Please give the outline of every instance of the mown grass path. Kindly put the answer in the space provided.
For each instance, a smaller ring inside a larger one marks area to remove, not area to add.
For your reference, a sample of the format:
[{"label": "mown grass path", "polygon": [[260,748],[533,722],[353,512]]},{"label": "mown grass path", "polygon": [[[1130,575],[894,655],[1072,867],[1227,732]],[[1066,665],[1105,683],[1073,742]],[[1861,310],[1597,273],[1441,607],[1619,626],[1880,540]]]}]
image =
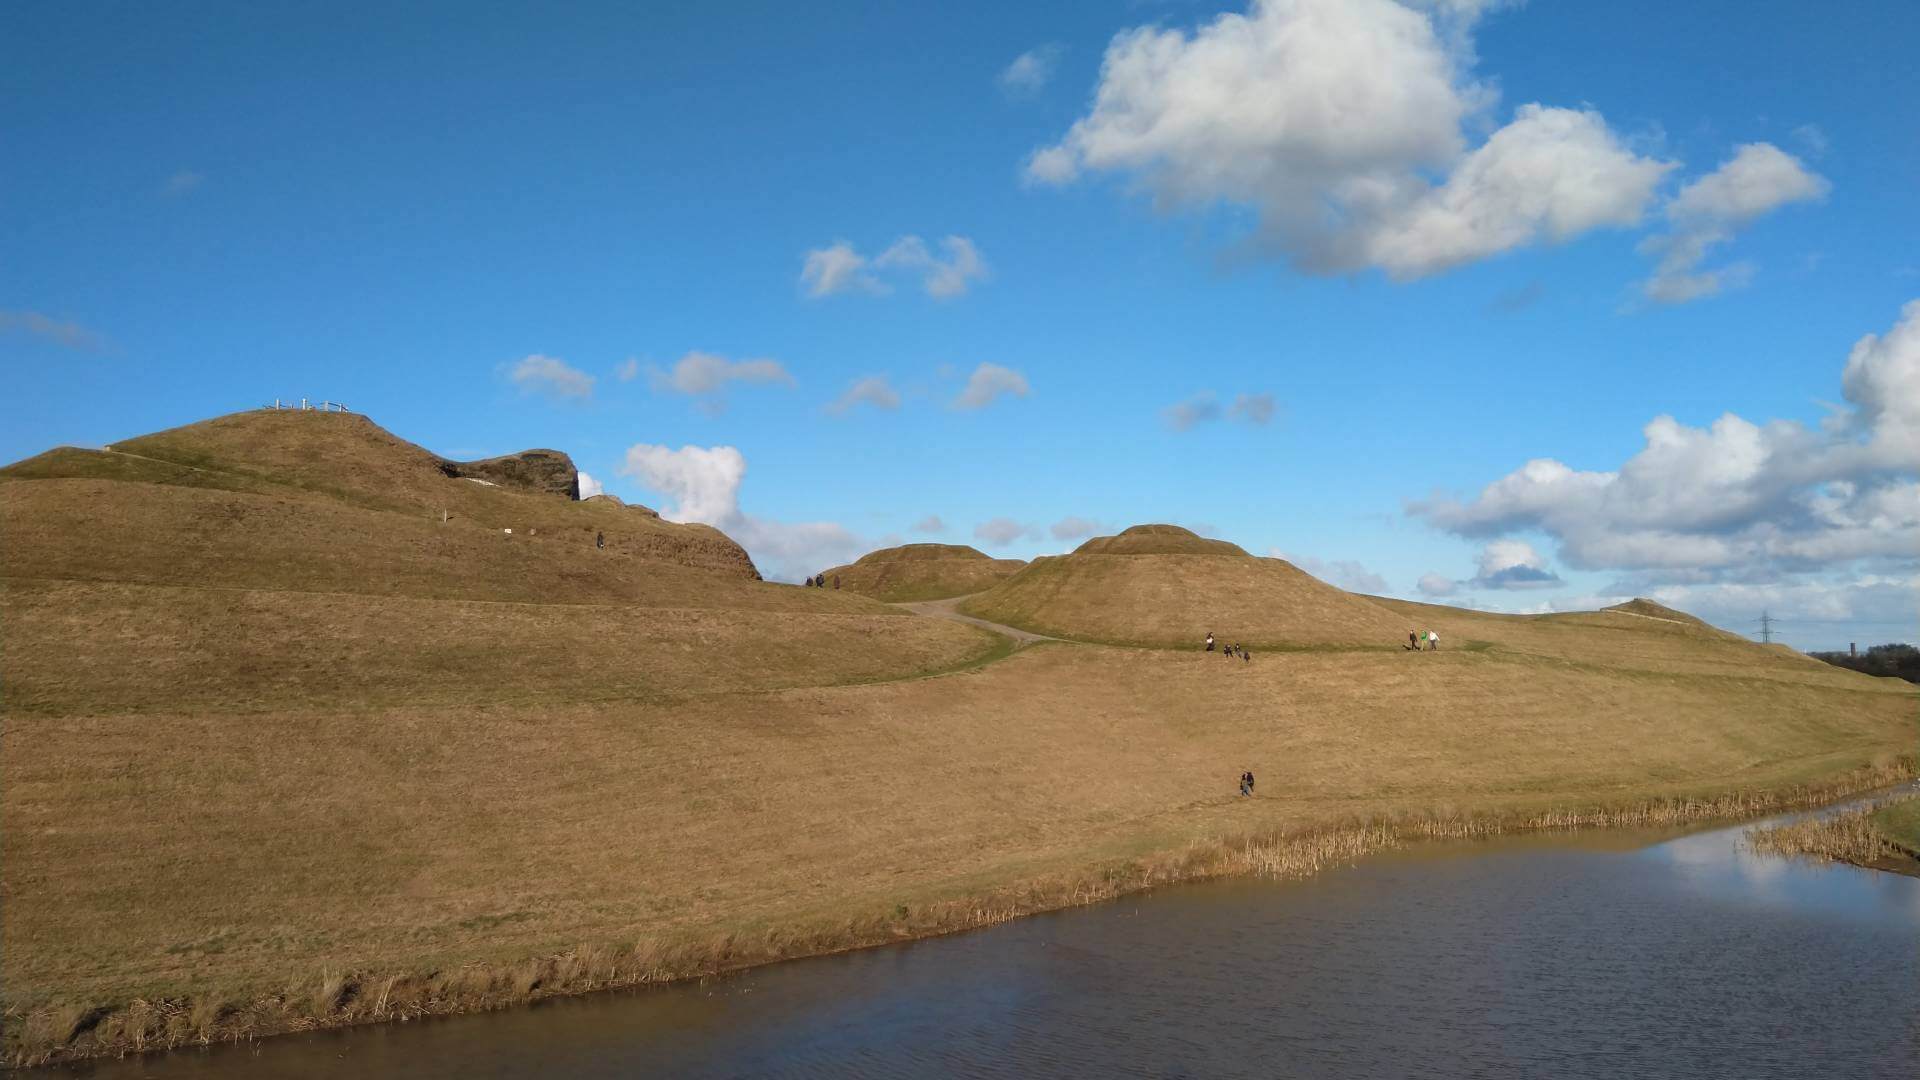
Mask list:
[{"label": "mown grass path", "polygon": [[1066,640],[963,614],[957,610],[959,604],[971,597],[960,596],[938,600],[894,604],[893,606],[925,616],[963,623],[1011,638],[1018,648],[1041,642]]}]

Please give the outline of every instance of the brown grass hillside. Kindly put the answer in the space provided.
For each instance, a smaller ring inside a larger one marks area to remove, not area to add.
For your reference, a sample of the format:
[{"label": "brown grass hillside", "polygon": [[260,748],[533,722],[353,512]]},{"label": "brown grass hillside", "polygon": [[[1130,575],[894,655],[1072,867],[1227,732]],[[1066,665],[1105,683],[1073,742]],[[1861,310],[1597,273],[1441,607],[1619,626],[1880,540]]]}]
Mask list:
[{"label": "brown grass hillside", "polygon": [[944,599],[984,591],[1026,566],[1022,560],[992,558],[970,546],[922,543],[880,549],[863,556],[853,563],[824,571],[824,576],[839,587],[891,603]]},{"label": "brown grass hillside", "polygon": [[1113,536],[1091,540],[1069,555],[1040,558],[989,591],[961,604],[967,614],[1066,639],[1195,648],[1210,631],[1223,643],[1238,642],[1255,649],[1343,646],[1390,647],[1406,633],[1392,614],[1366,598],[1347,593],[1312,577],[1284,560],[1253,557],[1231,543],[1202,538],[1178,526],[1146,524]]},{"label": "brown grass hillside", "polygon": [[[558,474],[534,462],[520,487],[447,477],[440,460],[363,422],[322,414],[262,414],[173,430],[145,456],[59,450],[0,471],[0,748],[0,1029],[7,1061],[36,1061],[452,1010],[950,929],[1209,871],[1203,852],[1378,822],[1637,808],[1679,815],[1766,804],[1799,786],[1889,779],[1920,738],[1920,690],[1752,644],[1655,605],[1555,616],[1500,616],[1348,595],[1298,570],[1166,528],[1027,566],[977,599],[986,617],[1090,639],[1162,642],[1165,648],[1048,641],[1013,652],[990,634],[841,591],[755,581],[722,536],[607,501],[580,503],[550,491]],[[1197,651],[1206,629],[1255,647],[1251,663]],[[1442,631],[1438,653],[1390,652],[1410,627]],[[1241,769],[1257,773],[1259,798],[1233,794]]]},{"label": "brown grass hillside", "polygon": [[6,579],[8,709],[52,713],[111,708],[278,708],[332,683],[328,698],[361,702],[551,700],[609,695],[644,696],[869,680],[942,670],[995,649],[992,636],[952,624],[916,619],[862,597],[762,583],[739,545],[707,526],[666,523],[643,509],[558,495],[550,467],[517,484],[496,458],[479,466],[502,478],[491,485],[446,475],[448,463],[354,415],[264,411],[227,417],[117,444],[112,451],[58,450],[0,470],[0,567]]}]

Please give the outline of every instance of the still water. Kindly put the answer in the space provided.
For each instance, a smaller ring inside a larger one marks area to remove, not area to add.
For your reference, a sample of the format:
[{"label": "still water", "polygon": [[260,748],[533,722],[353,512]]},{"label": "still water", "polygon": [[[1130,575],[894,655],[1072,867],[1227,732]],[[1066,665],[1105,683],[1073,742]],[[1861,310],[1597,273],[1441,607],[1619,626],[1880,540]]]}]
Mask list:
[{"label": "still water", "polygon": [[83,1071],[94,1078],[391,1077],[1299,1077],[1920,1077],[1920,879],[1751,854],[1740,842],[1744,826],[1690,834],[1580,834],[1421,846],[1297,883],[1238,881],[1188,886],[942,939],[792,963],[697,985],[588,997],[495,1014],[264,1041],[255,1045],[116,1062]]}]

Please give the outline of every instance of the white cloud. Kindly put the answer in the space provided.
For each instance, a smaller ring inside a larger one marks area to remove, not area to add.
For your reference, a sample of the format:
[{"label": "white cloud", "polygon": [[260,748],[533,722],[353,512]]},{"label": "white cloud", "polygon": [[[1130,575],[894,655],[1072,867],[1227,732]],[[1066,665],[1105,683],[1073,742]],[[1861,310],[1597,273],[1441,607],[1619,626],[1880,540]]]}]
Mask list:
[{"label": "white cloud", "polygon": [[1019,372],[999,365],[983,362],[974,369],[965,386],[952,404],[955,409],[975,410],[985,407],[1004,395],[1025,398],[1031,389],[1026,378]]},{"label": "white cloud", "polygon": [[619,472],[672,500],[660,513],[669,521],[702,523],[718,528],[744,547],[759,566],[770,570],[770,576],[792,580],[845,561],[864,548],[860,539],[842,526],[830,522],[787,523],[747,514],[739,508],[739,491],[748,466],[744,457],[734,446],[683,446],[676,450],[657,445],[637,444],[629,448]]},{"label": "white cloud", "polygon": [[1856,407],[1852,417],[1841,417],[1836,426],[1843,432],[1866,435],[1865,456],[1869,465],[1908,470],[1920,470],[1920,299],[1905,304],[1901,318],[1885,336],[1867,334],[1852,347],[1842,375],[1842,396]]},{"label": "white cloud", "polygon": [[108,350],[108,342],[103,336],[73,321],[59,320],[36,311],[20,310],[0,310],[0,331],[16,331],[39,337],[66,348],[79,351],[102,352]]},{"label": "white cloud", "polygon": [[1913,301],[1885,335],[1867,335],[1854,345],[1841,378],[1845,407],[1815,429],[1790,420],[1756,424],[1730,413],[1700,429],[1660,415],[1643,428],[1644,447],[1614,471],[1584,471],[1546,457],[1529,462],[1463,501],[1444,496],[1410,504],[1408,510],[1444,530],[1466,537],[1499,538],[1537,530],[1557,542],[1560,561],[1577,569],[1635,571],[1636,588],[1720,588],[1736,584],[1827,581],[1835,575],[1910,576],[1920,564],[1920,301]]},{"label": "white cloud", "polygon": [[940,534],[946,531],[947,525],[938,514],[931,514],[915,522],[910,528],[915,532],[926,534]]},{"label": "white cloud", "polygon": [[920,274],[925,292],[932,297],[943,299],[964,295],[972,281],[987,278],[988,269],[976,246],[967,238],[950,234],[940,241],[944,257],[935,257],[921,237],[909,235],[898,240],[873,261],[873,266],[882,269],[897,269]]},{"label": "white cloud", "polygon": [[663,517],[676,522],[698,522],[722,527],[739,513],[738,492],[746,470],[745,457],[733,446],[702,447],[687,445],[675,450],[660,445],[636,444],[629,448],[619,472],[672,500],[661,511]]},{"label": "white cloud", "polygon": [[1635,155],[1624,147],[1597,112],[1522,105],[1513,120],[1460,162],[1443,185],[1382,216],[1367,229],[1347,240],[1354,250],[1335,254],[1337,266],[1378,266],[1397,279],[1417,278],[1544,239],[1558,244],[1598,228],[1635,226],[1670,164]]},{"label": "white cloud", "polygon": [[891,293],[891,285],[879,275],[883,272],[918,278],[925,293],[937,299],[948,299],[966,294],[972,283],[990,277],[989,269],[977,246],[967,237],[949,234],[940,240],[941,255],[936,255],[920,236],[910,235],[901,237],[876,257],[867,258],[845,241],[806,253],[800,281],[808,296],[817,298],[848,292]]},{"label": "white cloud", "polygon": [[642,373],[642,365],[637,357],[629,357],[617,366],[615,370],[615,377],[622,382],[631,382]]},{"label": "white cloud", "polygon": [[1563,241],[1596,228],[1636,224],[1670,164],[1640,156],[1622,144],[1596,112],[1526,104],[1475,148],[1464,132],[1484,126],[1496,95],[1470,78],[1472,22],[1495,4],[1457,0],[1429,3],[1421,10],[1388,0],[1256,0],[1246,14],[1224,14],[1191,32],[1144,27],[1118,34],[1107,50],[1093,106],[1057,144],[1037,150],[1026,165],[1029,182],[1063,184],[1088,171],[1134,175],[1164,209],[1233,203],[1257,210],[1262,240],[1305,270],[1330,274],[1377,267],[1400,279],[1414,278],[1542,240]]},{"label": "white cloud", "polygon": [[1162,416],[1168,427],[1177,432],[1187,431],[1200,424],[1219,419],[1220,408],[1214,394],[1204,391],[1163,409]]},{"label": "white cloud", "polygon": [[1807,123],[1795,127],[1791,134],[1807,151],[1812,156],[1816,158],[1823,156],[1830,149],[1830,140],[1822,128],[1815,124]]},{"label": "white cloud", "polygon": [[1385,579],[1354,560],[1325,560],[1309,555],[1289,554],[1278,548],[1270,548],[1267,553],[1269,557],[1283,559],[1316,578],[1351,592],[1379,595],[1392,591]]},{"label": "white cloud", "polygon": [[1690,182],[1669,201],[1665,209],[1671,230],[1641,242],[1641,252],[1660,257],[1654,274],[1641,285],[1644,296],[1660,303],[1682,303],[1741,286],[1752,276],[1752,266],[1739,262],[1718,269],[1700,270],[1701,265],[1712,250],[1731,241],[1740,229],[1759,217],[1791,203],[1822,200],[1830,190],[1830,182],[1806,169],[1802,162],[1767,142],[1742,145],[1733,157],[1710,174]]},{"label": "white cloud", "polygon": [[1063,50],[1059,45],[1048,44],[1028,51],[1015,58],[997,77],[998,86],[1008,97],[1029,97],[1039,92],[1052,78]]},{"label": "white cloud", "polygon": [[1256,426],[1264,426],[1271,422],[1278,410],[1273,395],[1267,393],[1237,394],[1226,408],[1222,409],[1217,397],[1212,391],[1201,391],[1193,396],[1161,410],[1162,419],[1175,432],[1185,432],[1200,424],[1224,419]]},{"label": "white cloud", "polygon": [[975,538],[993,546],[1004,547],[1021,538],[1038,539],[1038,530],[1031,526],[1005,517],[996,517],[976,526],[973,532]]},{"label": "white cloud", "polygon": [[1264,426],[1273,421],[1277,408],[1273,395],[1266,393],[1237,394],[1227,411],[1228,418],[1257,426]]},{"label": "white cloud", "polygon": [[179,197],[194,191],[204,183],[205,178],[203,174],[189,170],[181,170],[169,176],[162,189],[162,193],[168,197]]},{"label": "white cloud", "polygon": [[804,254],[800,283],[809,297],[819,298],[852,291],[882,294],[888,290],[879,280],[866,271],[868,260],[857,253],[849,243],[843,240],[824,248],[810,250]]},{"label": "white cloud", "polygon": [[584,500],[604,493],[603,487],[599,481],[583,470],[578,470],[577,475],[580,499]]},{"label": "white cloud", "polygon": [[594,377],[556,358],[533,353],[512,365],[508,371],[508,378],[524,392],[539,392],[553,397],[583,399],[591,396],[596,381]]},{"label": "white cloud", "polygon": [[772,359],[760,358],[732,361],[722,356],[695,350],[687,353],[668,370],[648,369],[649,382],[656,392],[675,392],[703,399],[703,406],[712,413],[723,409],[725,389],[732,383],[795,386],[796,380],[780,363]]},{"label": "white cloud", "polygon": [[1508,539],[1497,539],[1484,546],[1478,560],[1478,574],[1466,584],[1482,589],[1517,590],[1559,586],[1564,582],[1548,569],[1545,559],[1527,542]]},{"label": "white cloud", "polygon": [[855,379],[840,396],[826,406],[827,412],[834,415],[845,415],[862,403],[880,410],[897,410],[902,402],[900,396],[891,386],[885,376],[876,375]]},{"label": "white cloud", "polygon": [[1076,516],[1069,515],[1051,525],[1048,531],[1055,540],[1067,540],[1082,539],[1098,535],[1104,532],[1106,527],[1096,521]]},{"label": "white cloud", "polygon": [[1417,583],[1417,589],[1421,594],[1432,597],[1449,597],[1458,592],[1458,586],[1456,582],[1439,574],[1430,572],[1421,576]]}]

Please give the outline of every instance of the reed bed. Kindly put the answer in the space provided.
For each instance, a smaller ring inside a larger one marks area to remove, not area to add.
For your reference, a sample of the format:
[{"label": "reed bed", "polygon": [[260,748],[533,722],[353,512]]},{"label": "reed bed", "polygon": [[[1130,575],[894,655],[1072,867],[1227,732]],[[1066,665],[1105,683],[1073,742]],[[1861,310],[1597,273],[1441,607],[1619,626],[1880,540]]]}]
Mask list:
[{"label": "reed bed", "polygon": [[[502,1009],[545,998],[644,987],[718,975],[770,963],[982,928],[1030,914],[1108,901],[1161,886],[1236,876],[1298,879],[1412,842],[1543,831],[1654,827],[1747,817],[1812,806],[1913,778],[1920,760],[1909,757],[1879,763],[1824,782],[1764,791],[1726,793],[1512,813],[1466,811],[1444,806],[1298,830],[1217,837],[1174,850],[1091,868],[1084,873],[1035,879],[967,898],[893,908],[795,926],[723,931],[684,939],[591,944],[502,966],[470,966],[434,972],[321,972],[274,993],[239,1002],[223,995],[91,1005],[60,1003],[0,1017],[6,1030],[5,1062],[15,1067],[260,1038],[276,1034]],[[1749,833],[1757,848],[1787,853],[1866,852],[1856,839],[1867,816],[1864,811]]]},{"label": "reed bed", "polygon": [[1916,801],[1920,796],[1910,796],[1877,802],[1862,807],[1768,827],[1748,830],[1746,838],[1751,849],[1768,854],[1835,861],[1870,867],[1916,865],[1916,853],[1885,831],[1879,819],[1886,808]]}]

